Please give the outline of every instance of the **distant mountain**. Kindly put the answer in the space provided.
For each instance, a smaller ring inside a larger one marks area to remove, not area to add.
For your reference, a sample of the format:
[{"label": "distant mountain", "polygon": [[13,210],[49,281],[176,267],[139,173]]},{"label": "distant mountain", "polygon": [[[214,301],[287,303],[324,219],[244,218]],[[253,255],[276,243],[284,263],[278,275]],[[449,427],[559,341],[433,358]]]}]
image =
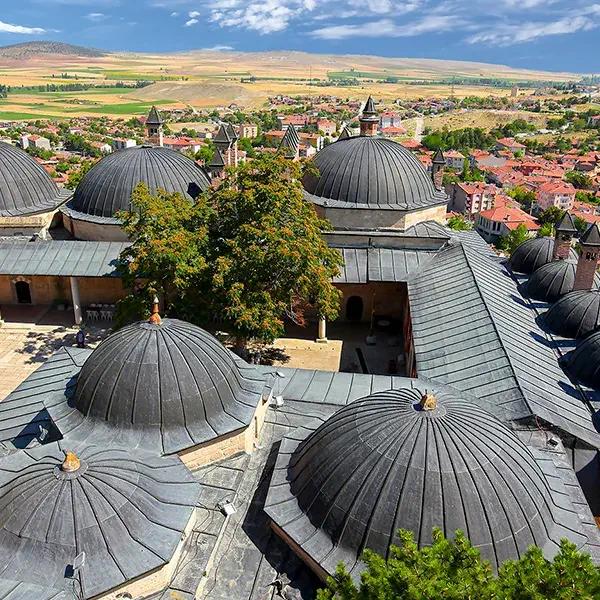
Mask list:
[{"label": "distant mountain", "polygon": [[38,56],[60,56],[83,57],[89,58],[105,56],[105,53],[99,50],[69,44],[60,42],[46,41],[33,41],[0,47],[0,58],[21,60],[31,58]]}]

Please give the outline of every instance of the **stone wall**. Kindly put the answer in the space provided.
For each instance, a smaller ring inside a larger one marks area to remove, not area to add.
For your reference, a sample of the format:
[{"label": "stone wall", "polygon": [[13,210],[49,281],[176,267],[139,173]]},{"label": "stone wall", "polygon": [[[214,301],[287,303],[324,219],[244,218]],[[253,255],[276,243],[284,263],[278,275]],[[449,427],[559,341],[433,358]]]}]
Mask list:
[{"label": "stone wall", "polygon": [[120,226],[102,223],[96,223],[72,218],[64,213],[63,218],[64,227],[78,240],[105,241],[110,241],[127,242],[128,238]]},{"label": "stone wall", "polygon": [[403,319],[407,300],[406,284],[402,283],[374,282],[364,284],[335,284],[338,289],[342,292],[343,296],[341,301],[339,321],[347,321],[346,314],[348,301],[351,297],[356,296],[360,297],[363,302],[362,322],[370,322],[372,312],[379,315],[386,315],[396,319]]}]

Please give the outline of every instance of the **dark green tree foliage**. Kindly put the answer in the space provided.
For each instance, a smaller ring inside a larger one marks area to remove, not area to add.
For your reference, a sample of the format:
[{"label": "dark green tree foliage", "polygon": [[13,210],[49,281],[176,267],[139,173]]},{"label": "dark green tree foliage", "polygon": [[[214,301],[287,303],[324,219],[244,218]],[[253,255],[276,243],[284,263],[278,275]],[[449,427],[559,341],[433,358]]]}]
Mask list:
[{"label": "dark green tree foliage", "polygon": [[511,255],[518,246],[529,238],[529,233],[525,225],[521,223],[516,228],[506,235],[499,238],[495,245],[499,249],[507,251]]},{"label": "dark green tree foliage", "polygon": [[458,231],[465,231],[473,229],[473,224],[465,219],[464,215],[458,214],[450,217],[447,222],[448,227],[453,230]]},{"label": "dark green tree foliage", "polygon": [[593,182],[589,175],[585,173],[577,171],[571,171],[566,173],[564,177],[565,181],[572,184],[575,188],[580,189],[587,189],[591,188]]},{"label": "dark green tree foliage", "polygon": [[495,576],[489,564],[481,559],[478,549],[473,548],[462,532],[457,532],[454,540],[446,539],[440,530],[434,530],[433,545],[419,549],[410,532],[400,531],[401,546],[391,546],[388,560],[368,550],[363,557],[366,567],[358,584],[354,582],[343,566],[339,566],[334,577],[329,578],[326,588],[318,591],[317,600],[597,600],[600,596],[600,572],[588,555],[579,553],[573,544],[563,540],[559,552],[553,561],[546,560],[539,548],[533,547],[519,560],[506,562]]},{"label": "dark green tree foliage", "polygon": [[132,198],[135,211],[122,215],[125,230],[133,243],[123,254],[121,269],[125,284],[133,292],[118,307],[119,324],[145,316],[151,295],[159,292],[163,301],[163,312],[206,327],[218,318],[220,328],[229,331],[243,346],[249,339],[268,343],[282,334],[286,317],[302,325],[309,307],[329,319],[336,318],[339,304],[339,293],[331,282],[342,264],[340,253],[328,247],[320,232],[329,225],[317,216],[312,206],[304,199],[301,186],[302,166],[276,155],[264,155],[228,171],[217,189],[208,191],[193,204],[179,195],[161,192],[155,197],[143,186],[138,186]]}]

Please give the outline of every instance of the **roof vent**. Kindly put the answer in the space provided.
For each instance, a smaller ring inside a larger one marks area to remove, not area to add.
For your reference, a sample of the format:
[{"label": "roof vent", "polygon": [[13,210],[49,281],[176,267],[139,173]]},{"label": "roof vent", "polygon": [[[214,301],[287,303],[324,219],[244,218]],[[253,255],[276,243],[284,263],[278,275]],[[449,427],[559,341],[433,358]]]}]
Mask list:
[{"label": "roof vent", "polygon": [[423,394],[419,403],[420,409],[426,411],[431,411],[437,409],[437,398],[432,394],[428,392]]},{"label": "roof vent", "polygon": [[81,465],[80,461],[74,452],[70,451],[65,451],[65,458],[61,466],[61,471],[68,473],[72,473],[78,471]]}]

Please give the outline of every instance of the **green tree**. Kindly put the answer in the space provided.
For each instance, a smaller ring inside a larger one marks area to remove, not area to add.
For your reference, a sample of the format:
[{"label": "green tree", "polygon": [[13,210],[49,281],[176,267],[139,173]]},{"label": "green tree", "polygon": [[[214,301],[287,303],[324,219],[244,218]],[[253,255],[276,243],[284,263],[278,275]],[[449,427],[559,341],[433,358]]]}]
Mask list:
[{"label": "green tree", "polygon": [[553,224],[551,223],[544,223],[539,229],[537,233],[537,237],[554,237],[555,233],[555,229]]},{"label": "green tree", "polygon": [[517,201],[520,205],[523,210],[529,211],[536,200],[536,196],[534,192],[522,186],[517,186],[508,192],[508,195]]},{"label": "green tree", "polygon": [[589,223],[586,220],[579,216],[575,216],[574,220],[574,224],[576,228],[578,231],[579,235],[583,234],[587,229],[589,227]]},{"label": "green tree", "polygon": [[327,580],[327,587],[317,592],[317,600],[529,600],[593,600],[600,597],[600,571],[593,564],[589,555],[578,552],[575,546],[566,540],[561,542],[560,550],[551,562],[546,560],[539,548],[532,547],[518,560],[506,562],[495,576],[489,564],[481,559],[478,549],[473,548],[462,532],[457,531],[454,540],[446,539],[437,528],[433,534],[433,545],[419,549],[410,532],[399,531],[401,546],[391,546],[388,560],[368,550],[364,552],[363,559],[366,566],[359,583],[355,582],[341,564],[334,575]]},{"label": "green tree", "polygon": [[495,245],[499,249],[507,251],[511,255],[518,246],[529,238],[529,232],[524,224],[520,224],[516,228],[506,235],[499,238]]},{"label": "green tree", "polygon": [[555,206],[551,206],[546,209],[539,215],[538,219],[541,224],[549,224],[556,225],[562,219],[564,215],[564,211],[559,208]]},{"label": "green tree", "polygon": [[463,215],[454,215],[448,219],[447,224],[450,229],[457,231],[465,231],[470,230],[474,227],[470,221],[467,221]]},{"label": "green tree", "polygon": [[570,171],[565,174],[564,178],[567,182],[572,184],[575,188],[580,189],[587,189],[591,188],[593,182],[591,178],[587,174],[577,171]]},{"label": "green tree", "polygon": [[121,270],[126,286],[133,291],[119,306],[118,323],[144,316],[151,294],[160,293],[163,299],[163,311],[206,327],[217,317],[221,328],[232,334],[242,347],[249,339],[267,343],[282,335],[286,318],[303,325],[309,309],[331,320],[338,316],[339,292],[331,283],[342,263],[341,254],[327,246],[321,234],[329,224],[318,217],[312,205],[304,199],[301,183],[303,166],[275,155],[266,154],[226,172],[218,188],[204,193],[194,205],[178,195],[161,192],[154,197],[144,186],[138,186],[132,198],[134,210],[122,215],[124,229],[133,243],[122,255]]},{"label": "green tree", "polygon": [[83,162],[78,170],[72,172],[69,176],[66,185],[67,189],[75,189],[83,178],[92,167],[95,162],[87,160]]}]

